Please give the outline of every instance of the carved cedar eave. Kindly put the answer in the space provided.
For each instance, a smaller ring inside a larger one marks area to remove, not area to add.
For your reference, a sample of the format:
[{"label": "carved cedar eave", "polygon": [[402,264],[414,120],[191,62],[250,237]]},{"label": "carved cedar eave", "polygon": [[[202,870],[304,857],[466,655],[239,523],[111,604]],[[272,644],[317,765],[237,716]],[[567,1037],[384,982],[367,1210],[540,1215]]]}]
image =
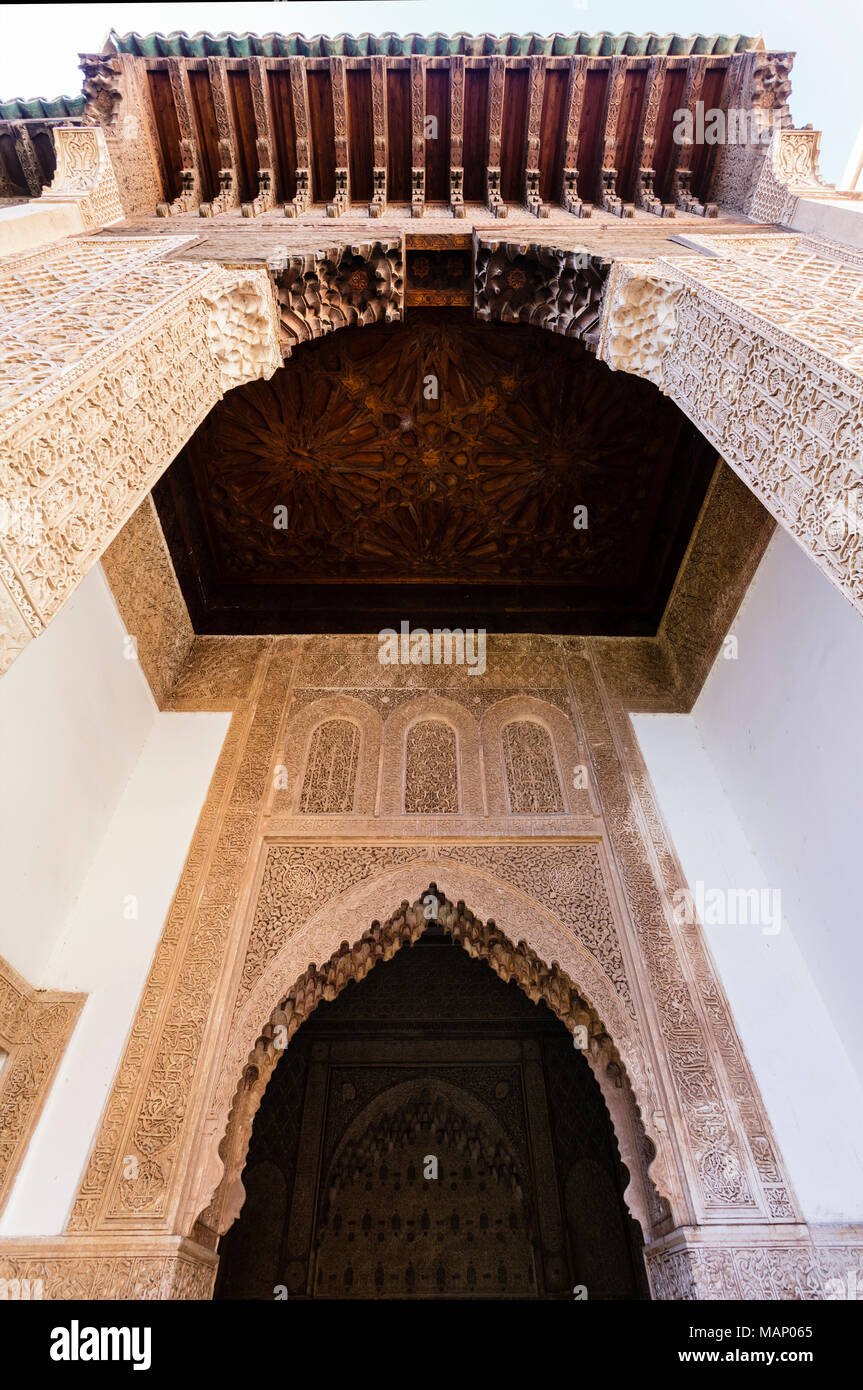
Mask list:
[{"label": "carved cedar eave", "polygon": [[345,78],[345,59],[337,57],[330,57],[329,68],[333,110],[335,157],[335,192],[333,198],[326,206],[326,217],[340,218],[349,207],[350,195],[348,144],[347,104]]},{"label": "carved cedar eave", "polygon": [[332,1002],[351,981],[361,982],[380,961],[388,961],[405,945],[412,946],[429,926],[427,903],[434,899],[436,920],[446,933],[474,959],[484,960],[503,981],[516,983],[533,1003],[543,1002],[572,1034],[581,1029],[588,1045],[583,1050],[609,1107],[623,1158],[630,1165],[630,1184],[624,1197],[647,1235],[651,1227],[650,1212],[668,1213],[669,1203],[657,1190],[648,1172],[657,1152],[645,1129],[641,1113],[618,1049],[598,1015],[555,960],[549,966],[522,940],[516,945],[490,919],[484,923],[460,901],[454,906],[434,883],[411,905],[405,900],[386,922],[375,921],[352,946],[345,940],[323,965],[312,963],[269,1015],[249,1056],[235,1092],[225,1132],[217,1150],[223,1171],[208,1203],[194,1225],[195,1238],[212,1246],[237,1218],[245,1200],[242,1177],[256,1114],[273,1071],[291,1038],[321,1002]]},{"label": "carved cedar eave", "polygon": [[540,134],[546,64],[543,58],[531,58],[530,63],[527,134],[525,182],[525,203],[528,212],[540,218],[548,218],[550,208],[542,202],[540,191]]},{"label": "carved cedar eave", "polygon": [[340,328],[402,320],[404,307],[404,257],[400,239],[337,246],[322,250],[289,256],[274,269],[276,293],[279,309],[282,354],[287,357],[298,343],[321,337]]},{"label": "carved cedar eave", "polygon": [[[709,203],[701,204],[691,191],[692,167],[695,143],[685,141],[679,145],[675,143],[676,165],[672,183],[672,190],[676,208],[687,213],[701,216],[714,217],[717,213],[716,205]],[[702,56],[690,60],[682,104],[695,120],[697,105],[701,100],[701,95],[709,60]]]},{"label": "carved cedar eave", "polygon": [[465,216],[463,189],[464,176],[463,159],[464,83],[464,58],[459,56],[451,58],[450,65],[450,204],[453,217],[461,218]]},{"label": "carved cedar eave", "polygon": [[425,106],[425,57],[413,55],[410,59],[411,148],[412,152],[411,183],[411,216],[416,219],[424,215],[425,194],[425,137],[424,128]]},{"label": "carved cedar eave", "polygon": [[[694,123],[695,119],[696,102],[700,97],[705,65],[703,60],[696,57],[690,57],[686,66],[686,77],[683,92],[681,96],[679,110],[688,112],[689,119]],[[692,145],[688,146],[673,139],[671,143],[667,173],[668,186],[671,191],[672,202],[675,209],[679,206],[677,191],[679,186],[678,169],[683,166],[684,173],[689,166],[686,162],[691,156]],[[658,212],[654,207],[647,210]]]},{"label": "carved cedar eave", "polygon": [[[713,218],[718,215],[718,208],[716,203],[709,198],[709,191],[713,184],[720,147],[716,145],[707,145],[700,172],[702,203],[694,202],[693,210],[699,215]],[[716,103],[716,108],[727,113],[732,105],[732,94],[735,87],[737,70],[734,64],[728,64],[725,68],[721,91]]]},{"label": "carved cedar eave", "polygon": [[676,210],[674,203],[663,204],[656,194],[654,187],[655,174],[654,163],[656,128],[668,66],[666,57],[653,57],[649,64],[644,94],[639,141],[640,152],[635,194],[635,207],[661,217],[674,217]]},{"label": "carved cedar eave", "polygon": [[27,185],[27,189],[31,197],[39,198],[44,185],[44,174],[33,141],[28,123],[22,120],[9,122],[7,128],[11,136],[16,154]]},{"label": "carved cedar eave", "polygon": [[475,315],[482,321],[518,322],[531,324],[565,336],[579,338],[592,351],[598,340],[602,294],[610,263],[605,257],[533,243],[504,242],[477,235],[475,255]]},{"label": "carved cedar eave", "polygon": [[256,148],[257,164],[256,177],[258,190],[254,200],[242,205],[243,217],[254,217],[274,207],[276,199],[277,166],[275,151],[276,143],[274,138],[265,60],[261,58],[251,58],[248,63],[249,77],[256,131]]}]

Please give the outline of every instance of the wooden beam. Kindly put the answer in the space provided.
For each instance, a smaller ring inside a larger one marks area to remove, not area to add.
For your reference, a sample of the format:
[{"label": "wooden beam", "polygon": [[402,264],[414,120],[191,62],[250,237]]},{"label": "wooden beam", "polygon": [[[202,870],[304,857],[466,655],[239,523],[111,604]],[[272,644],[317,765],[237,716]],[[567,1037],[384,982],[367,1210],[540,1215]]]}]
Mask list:
[{"label": "wooden beam", "polygon": [[251,57],[249,61],[249,74],[256,131],[257,177],[258,191],[252,203],[243,204],[243,216],[255,216],[274,207],[276,199],[277,172],[275,152],[276,148],[266,71],[266,60],[260,57]]},{"label": "wooden beam", "polygon": [[630,60],[625,56],[615,56],[612,60],[611,75],[608,83],[604,124],[600,198],[602,208],[620,217],[632,217],[635,211],[631,206],[623,204],[617,192],[616,183],[618,171],[616,165],[619,123],[623,91]]},{"label": "wooden beam", "polygon": [[583,56],[574,56],[570,62],[570,77],[565,118],[566,127],[562,191],[562,205],[565,210],[578,217],[590,217],[591,206],[583,204],[578,193],[578,146],[587,70],[587,59]]},{"label": "wooden beam", "polygon": [[[717,216],[716,204],[706,201],[712,189],[719,148],[719,144],[707,146],[707,153],[702,173],[702,192],[706,202],[699,205],[704,207],[704,216]],[[734,73],[734,64],[729,62],[726,68],[721,92],[718,102],[718,108],[727,114],[729,108],[739,106],[734,96],[739,84]]]},{"label": "wooden beam", "polygon": [[201,203],[199,209],[200,216],[211,217],[241,204],[237,166],[237,150],[236,135],[231,114],[224,58],[207,58],[207,65],[218,132],[220,193],[209,203]]},{"label": "wooden beam", "polygon": [[304,59],[292,56],[289,61],[296,144],[296,181],[297,191],[292,203],[285,203],[285,216],[298,217],[308,208],[311,200],[310,137],[310,123]]},{"label": "wooden beam", "polygon": [[333,107],[335,158],[335,176],[336,190],[332,201],[326,205],[327,217],[340,217],[347,209],[350,197],[347,110],[345,79],[345,60],[341,57],[329,57],[329,66]]},{"label": "wooden beam", "polygon": [[373,139],[373,196],[368,208],[368,215],[373,218],[380,218],[387,206],[387,127],[386,104],[386,57],[374,56],[370,59]]},{"label": "wooden beam", "polygon": [[638,208],[658,216],[673,217],[675,212],[674,204],[662,204],[654,189],[655,171],[653,162],[655,149],[656,129],[667,69],[667,59],[663,56],[654,56],[650,61],[644,94],[639,141],[640,147],[638,171],[636,178],[635,203]]},{"label": "wooden beam", "polygon": [[539,217],[549,217],[549,207],[543,204],[540,194],[540,142],[542,110],[546,64],[544,57],[531,57],[530,68],[525,179],[525,201],[528,212]]},{"label": "wooden beam", "polygon": [[423,55],[413,55],[410,60],[411,119],[412,141],[411,208],[412,217],[422,217],[424,212],[425,192],[425,59]]},{"label": "wooden beam", "polygon": [[180,135],[180,192],[172,201],[159,203],[156,209],[157,215],[167,217],[199,208],[203,198],[200,171],[200,155],[192,110],[192,103],[187,64],[180,59],[173,58],[168,61],[168,72]]},{"label": "wooden beam", "polygon": [[[697,202],[691,194],[690,184],[692,169],[692,163],[695,146],[694,141],[686,143],[674,142],[671,157],[672,180],[671,185],[675,205],[679,210],[706,215],[715,215],[715,206],[711,211]],[[706,56],[698,56],[690,59],[681,107],[688,112],[694,129],[696,125],[696,108],[700,97],[707,66]]]},{"label": "wooden beam", "polygon": [[488,151],[486,171],[487,203],[489,209],[495,217],[502,218],[507,216],[507,207],[501,196],[501,151],[504,93],[506,62],[502,56],[491,57],[489,68],[488,103]]},{"label": "wooden beam", "polygon": [[459,218],[465,217],[463,189],[464,170],[463,165],[464,78],[464,59],[461,55],[450,58],[450,203],[453,216]]},{"label": "wooden beam", "polygon": [[43,177],[40,163],[27,126],[23,121],[10,122],[9,129],[12,135],[14,147],[31,197],[39,198],[43,185]]}]

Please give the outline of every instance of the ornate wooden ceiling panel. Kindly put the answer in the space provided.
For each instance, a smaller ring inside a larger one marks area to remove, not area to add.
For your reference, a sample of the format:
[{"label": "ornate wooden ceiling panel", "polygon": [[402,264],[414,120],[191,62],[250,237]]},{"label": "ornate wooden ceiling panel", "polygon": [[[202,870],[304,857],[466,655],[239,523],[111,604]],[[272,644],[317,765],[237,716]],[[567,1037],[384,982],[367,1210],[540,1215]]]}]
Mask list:
[{"label": "ornate wooden ceiling panel", "polygon": [[[716,458],[679,411],[647,382],[612,372],[575,342],[530,327],[477,324],[463,310],[414,310],[407,325],[380,325],[310,342],[271,379],[234,390],[215,408],[157,488],[156,501],[197,630],[208,632],[373,631],[406,619],[425,626],[470,625],[498,629],[641,634],[655,632]],[[587,508],[587,527],[575,527],[576,507]]]}]

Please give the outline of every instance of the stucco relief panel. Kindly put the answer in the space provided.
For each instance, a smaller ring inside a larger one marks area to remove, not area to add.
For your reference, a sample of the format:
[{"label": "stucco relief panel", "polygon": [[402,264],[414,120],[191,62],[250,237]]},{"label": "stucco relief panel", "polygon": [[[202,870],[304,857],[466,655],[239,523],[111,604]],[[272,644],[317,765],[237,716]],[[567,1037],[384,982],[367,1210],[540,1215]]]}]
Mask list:
[{"label": "stucco relief panel", "polygon": [[272,814],[372,814],[375,806],[381,733],[381,718],[368,703],[345,695],[328,695],[296,708],[292,700],[283,728],[273,770],[273,787],[267,803]]},{"label": "stucco relief panel", "polygon": [[463,705],[452,700],[424,694],[397,707],[384,722],[380,805],[381,813],[393,815],[424,813],[482,815],[483,801],[479,735],[476,721]]}]

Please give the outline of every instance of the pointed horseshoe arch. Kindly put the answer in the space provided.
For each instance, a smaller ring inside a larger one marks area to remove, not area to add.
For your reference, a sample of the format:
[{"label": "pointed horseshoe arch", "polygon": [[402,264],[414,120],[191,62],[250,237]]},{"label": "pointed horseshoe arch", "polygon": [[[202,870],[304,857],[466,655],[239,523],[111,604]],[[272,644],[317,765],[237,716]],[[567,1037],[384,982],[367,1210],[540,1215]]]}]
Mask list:
[{"label": "pointed horseshoe arch", "polygon": [[222,1171],[211,1189],[211,1200],[199,1214],[192,1235],[212,1247],[237,1219],[245,1199],[242,1177],[256,1115],[272,1073],[291,1038],[321,1002],[334,1000],[350,981],[361,981],[379,962],[391,960],[400,948],[415,944],[433,917],[449,936],[473,958],[485,961],[503,981],[516,983],[533,1003],[543,1002],[581,1045],[607,1106],[622,1160],[630,1176],[624,1196],[629,1212],[641,1225],[645,1238],[670,1209],[668,1198],[657,1190],[649,1171],[657,1151],[646,1131],[624,1063],[602,1020],[555,960],[549,966],[523,940],[515,944],[489,919],[483,923],[461,900],[454,905],[433,881],[412,905],[405,900],[383,924],[376,920],[352,946],[345,940],[323,965],[311,964],[271,1012],[258,1037],[239,1078],[218,1155]]}]

